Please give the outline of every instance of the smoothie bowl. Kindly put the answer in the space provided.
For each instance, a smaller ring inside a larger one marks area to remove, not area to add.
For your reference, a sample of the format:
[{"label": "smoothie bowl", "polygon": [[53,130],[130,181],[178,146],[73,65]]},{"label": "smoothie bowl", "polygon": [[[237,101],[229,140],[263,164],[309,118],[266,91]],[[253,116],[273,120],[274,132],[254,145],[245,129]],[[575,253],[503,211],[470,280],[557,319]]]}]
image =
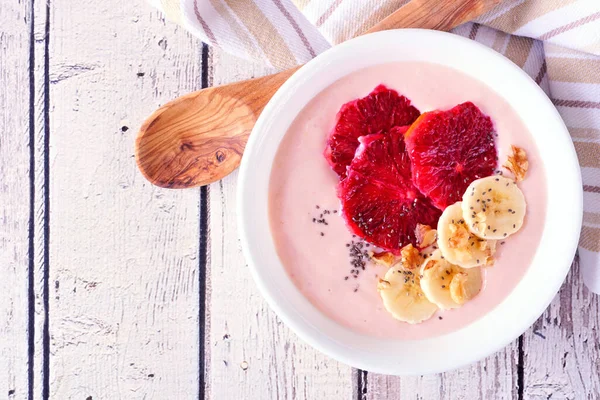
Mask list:
[{"label": "smoothie bowl", "polygon": [[583,212],[580,173],[574,149],[562,120],[547,97],[523,71],[499,54],[472,41],[446,33],[422,30],[397,30],[360,37],[329,50],[303,67],[278,91],[260,117],[248,143],[241,167],[239,186],[239,217],[242,245],[257,284],[273,309],[300,337],[319,350],[354,367],[380,373],[405,375],[441,372],[474,362],[498,350],[523,333],[544,311],[562,284],[575,252]]}]

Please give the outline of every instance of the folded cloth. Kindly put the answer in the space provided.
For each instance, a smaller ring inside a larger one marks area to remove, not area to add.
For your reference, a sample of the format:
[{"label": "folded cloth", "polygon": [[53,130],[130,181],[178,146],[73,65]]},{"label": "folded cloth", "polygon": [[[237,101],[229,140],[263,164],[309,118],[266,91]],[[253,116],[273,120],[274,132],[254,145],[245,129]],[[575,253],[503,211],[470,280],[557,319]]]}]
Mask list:
[{"label": "folded cloth", "polygon": [[[579,246],[580,263],[585,282],[590,290],[600,294],[600,0],[506,0],[496,8],[472,22],[457,27],[453,32],[485,44],[508,57],[532,77],[551,98],[569,129],[581,164],[584,187],[584,221]],[[278,69],[284,69],[306,62],[330,47],[360,34],[405,4],[409,0],[150,0],[173,20],[181,24],[204,42],[246,59],[257,61]]]}]

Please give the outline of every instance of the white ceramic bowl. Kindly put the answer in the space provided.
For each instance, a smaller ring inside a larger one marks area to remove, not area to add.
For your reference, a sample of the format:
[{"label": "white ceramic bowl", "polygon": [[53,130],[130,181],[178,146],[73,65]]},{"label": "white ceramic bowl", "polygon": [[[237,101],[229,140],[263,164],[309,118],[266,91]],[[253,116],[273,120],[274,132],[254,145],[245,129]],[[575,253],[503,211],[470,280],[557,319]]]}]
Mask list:
[{"label": "white ceramic bowl", "polygon": [[[582,215],[582,187],[578,162],[568,131],[555,108],[543,92],[528,75],[506,58],[481,44],[459,36],[435,31],[406,29],[382,32],[360,37],[337,46],[322,54],[297,71],[278,91],[262,113],[251,135],[243,157],[239,179],[238,214],[242,245],[255,280],[265,298],[281,319],[304,340],[317,349],[342,362],[363,370],[394,375],[413,375],[442,372],[477,361],[504,347],[528,329],[544,311],[558,291],[570,267],[577,245]],[[538,146],[547,174],[548,205],[544,231],[532,264],[511,294],[490,312],[480,319],[458,331],[431,339],[407,341],[369,337],[342,326],[321,313],[302,295],[289,278],[277,255],[270,231],[268,212],[268,191],[271,168],[278,147],[289,126],[300,111],[315,95],[345,75],[369,66],[398,61],[427,61],[452,67],[486,83],[517,110]]]}]

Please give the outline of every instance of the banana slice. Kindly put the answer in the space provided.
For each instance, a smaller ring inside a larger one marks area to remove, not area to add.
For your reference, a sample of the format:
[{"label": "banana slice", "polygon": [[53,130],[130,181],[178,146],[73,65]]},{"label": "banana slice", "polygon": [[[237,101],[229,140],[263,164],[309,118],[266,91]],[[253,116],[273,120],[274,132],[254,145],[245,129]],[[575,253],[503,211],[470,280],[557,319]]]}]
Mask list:
[{"label": "banana slice", "polygon": [[418,269],[411,271],[399,268],[392,267],[387,272],[383,280],[379,280],[378,289],[384,305],[387,311],[390,312],[395,319],[412,324],[417,324],[432,317],[437,310],[437,306],[428,300],[421,289]]},{"label": "banana slice", "polygon": [[470,184],[463,196],[462,207],[464,219],[471,232],[484,239],[503,239],[518,231],[523,223],[526,210],[526,203],[523,194],[514,180],[500,176],[491,176],[476,180]]},{"label": "banana slice", "polygon": [[467,301],[473,298],[480,292],[483,285],[482,273],[480,267],[465,269],[451,263],[446,260],[442,255],[441,251],[438,250],[424,262],[421,268],[421,287],[427,299],[443,310],[447,310],[457,308],[461,306]]},{"label": "banana slice", "polygon": [[496,241],[483,239],[476,236],[470,232],[463,218],[463,212],[460,201],[445,209],[440,218],[438,224],[438,246],[442,254],[447,261],[464,268],[471,268],[483,265],[493,265],[493,255],[496,249]]},{"label": "banana slice", "polygon": [[[482,280],[480,276],[475,280],[473,275],[465,272],[458,272],[453,278],[450,284],[450,295],[453,301],[458,304],[461,305],[472,299],[474,297],[481,291],[482,285]],[[480,275],[480,270],[478,267],[479,275]]]}]

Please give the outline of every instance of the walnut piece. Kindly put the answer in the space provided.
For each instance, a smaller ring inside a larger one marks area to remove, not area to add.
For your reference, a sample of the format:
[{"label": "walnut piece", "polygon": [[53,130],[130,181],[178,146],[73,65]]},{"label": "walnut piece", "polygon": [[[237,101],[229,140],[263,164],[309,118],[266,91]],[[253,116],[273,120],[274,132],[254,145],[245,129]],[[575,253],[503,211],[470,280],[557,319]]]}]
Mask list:
[{"label": "walnut piece", "polygon": [[461,305],[465,303],[473,297],[477,293],[473,293],[467,289],[469,289],[468,280],[468,274],[463,272],[459,272],[453,276],[452,280],[449,286],[450,292],[451,297],[454,302]]},{"label": "walnut piece", "polygon": [[450,248],[458,249],[463,248],[468,249],[468,243],[471,236],[470,232],[468,230],[464,224],[450,224],[449,229],[452,234],[448,241],[448,244]]},{"label": "walnut piece", "polygon": [[405,269],[410,270],[415,269],[420,267],[423,261],[423,257],[418,249],[411,244],[409,244],[401,249],[401,264]]},{"label": "walnut piece", "polygon": [[387,289],[391,287],[391,283],[388,281],[381,279],[380,278],[378,284],[377,288],[379,291]]},{"label": "walnut piece", "polygon": [[481,250],[485,251],[485,266],[491,266],[493,265],[495,261],[494,257],[493,257],[496,252],[496,246],[497,242],[493,240],[491,241],[483,240],[479,243]]},{"label": "walnut piece", "polygon": [[418,248],[423,249],[432,245],[436,242],[437,238],[437,230],[434,229],[427,225],[418,224],[415,230],[415,234],[417,239]]},{"label": "walnut piece", "polygon": [[396,263],[396,258],[392,253],[385,251],[384,252],[374,253],[370,254],[371,259],[377,264],[383,266],[390,267]]},{"label": "walnut piece", "polygon": [[[496,248],[496,242],[482,239],[472,234],[467,227],[468,226],[460,221],[458,224],[451,223],[448,227],[451,234],[447,242],[448,247],[453,250],[454,256],[458,262],[470,262],[475,259],[479,259],[484,260],[484,265],[492,265],[494,262],[493,258]],[[485,219],[485,214],[481,212],[479,217]]]},{"label": "walnut piece", "polygon": [[503,166],[513,174],[517,182],[522,181],[525,177],[526,173],[528,169],[528,161],[527,156],[525,150],[515,145],[511,145],[512,153],[508,158],[507,162]]},{"label": "walnut piece", "polygon": [[482,285],[481,275],[477,274],[474,276],[463,270],[464,271],[457,272],[452,278],[449,287],[451,297],[454,302],[461,305],[472,299],[481,291]]}]

